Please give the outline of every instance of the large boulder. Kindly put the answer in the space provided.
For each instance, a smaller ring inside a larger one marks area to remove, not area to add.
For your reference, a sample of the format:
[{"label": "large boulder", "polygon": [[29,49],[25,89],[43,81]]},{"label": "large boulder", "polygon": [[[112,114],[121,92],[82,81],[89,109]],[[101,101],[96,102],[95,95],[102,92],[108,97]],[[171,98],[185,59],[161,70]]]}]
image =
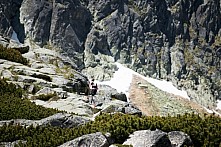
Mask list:
[{"label": "large boulder", "polygon": [[122,93],[113,93],[111,94],[111,98],[117,99],[123,101],[127,102],[127,98],[126,94],[121,92]]},{"label": "large boulder", "polygon": [[126,102],[118,100],[114,100],[107,103],[104,103],[100,108],[102,112],[109,113],[120,112],[126,114],[137,115],[141,116],[142,114],[142,112],[137,108],[132,105],[131,105]]},{"label": "large boulder", "polygon": [[171,143],[166,133],[160,130],[150,131],[152,130],[142,130],[140,131],[136,131],[128,137],[130,137],[130,138],[126,140],[123,144],[124,145],[131,145],[137,147],[147,147],[145,146],[152,147],[172,147]]},{"label": "large boulder", "polygon": [[3,126],[5,124],[10,124],[17,125],[19,124],[23,126],[32,126],[30,125],[37,126],[50,126],[55,127],[70,128],[79,126],[84,124],[90,121],[88,118],[84,117],[77,116],[65,113],[59,113],[55,114],[46,118],[39,120],[32,120],[18,119],[10,120],[0,121],[0,126]]},{"label": "large boulder", "polygon": [[87,119],[84,117],[76,116],[69,114],[61,113],[59,113],[51,116],[38,121],[37,123],[40,125],[45,126],[49,125],[55,127],[70,128],[79,126],[88,122],[89,122],[89,119]]},{"label": "large boulder", "polygon": [[85,76],[81,74],[79,75],[74,79],[73,80],[73,86],[72,84],[73,88],[73,91],[78,93],[79,94],[84,93],[82,94],[88,95],[90,91],[89,83],[90,83],[89,79]]},{"label": "large boulder", "polygon": [[172,146],[179,147],[189,146],[193,146],[193,143],[191,139],[188,135],[183,132],[177,131],[173,131],[168,133],[169,139],[171,142]]},{"label": "large boulder", "polygon": [[151,147],[178,147],[189,146],[193,146],[193,142],[192,141],[188,135],[182,132],[178,131],[174,131],[167,133],[164,132],[160,130],[157,129],[153,131],[149,130],[144,130],[136,131],[128,137],[131,137],[122,144],[125,145],[132,145],[136,147],[142,147],[146,146]]},{"label": "large boulder", "polygon": [[98,133],[95,133],[84,135],[73,140],[67,142],[59,146],[60,147],[76,147],[80,146],[85,147],[109,147],[110,144],[109,144],[108,140],[105,135],[104,135],[100,132],[96,132]]}]

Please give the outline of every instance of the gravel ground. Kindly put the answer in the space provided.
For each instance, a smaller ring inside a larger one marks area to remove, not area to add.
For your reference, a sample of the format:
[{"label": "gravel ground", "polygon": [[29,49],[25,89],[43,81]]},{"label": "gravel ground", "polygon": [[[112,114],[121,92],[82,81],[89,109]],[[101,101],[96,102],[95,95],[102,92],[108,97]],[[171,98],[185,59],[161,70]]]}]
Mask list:
[{"label": "gravel ground", "polygon": [[190,101],[187,99],[168,93],[161,90],[157,88],[141,78],[137,76],[133,76],[132,82],[130,86],[130,92],[129,96],[130,102],[136,106],[142,111],[144,115],[158,115],[162,116],[173,115],[188,113],[196,113],[203,114],[208,112],[202,107],[194,102]]}]

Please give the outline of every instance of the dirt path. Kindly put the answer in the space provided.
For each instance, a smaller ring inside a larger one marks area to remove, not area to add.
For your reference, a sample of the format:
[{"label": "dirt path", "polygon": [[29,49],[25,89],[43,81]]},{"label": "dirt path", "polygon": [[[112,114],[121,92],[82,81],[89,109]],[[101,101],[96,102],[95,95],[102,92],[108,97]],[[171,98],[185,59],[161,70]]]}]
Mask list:
[{"label": "dirt path", "polygon": [[137,76],[133,76],[129,91],[130,91],[129,96],[131,102],[141,110],[143,114],[149,116],[154,114],[152,113],[157,113],[158,111],[154,103],[152,102],[150,93],[148,91],[146,88],[143,88],[139,86],[140,83],[144,83],[145,81],[141,78]]},{"label": "dirt path", "polygon": [[193,112],[202,114],[207,113],[205,109],[200,105],[187,99],[171,94],[162,91],[156,88],[152,85],[146,81],[139,77],[134,75],[131,83],[129,91],[130,91],[129,96],[129,98],[132,104],[133,104],[141,110],[143,114],[148,116],[151,115],[160,115],[165,114],[163,115],[172,114],[177,114],[188,113]]}]

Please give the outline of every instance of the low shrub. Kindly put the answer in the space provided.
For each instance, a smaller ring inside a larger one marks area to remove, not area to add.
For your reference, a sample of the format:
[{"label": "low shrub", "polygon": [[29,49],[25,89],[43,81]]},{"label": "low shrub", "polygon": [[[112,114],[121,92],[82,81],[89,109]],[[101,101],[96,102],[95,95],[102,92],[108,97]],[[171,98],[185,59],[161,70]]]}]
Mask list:
[{"label": "low shrub", "polygon": [[42,106],[38,105],[36,105],[28,99],[24,98],[22,98],[23,92],[23,90],[15,85],[11,83],[8,83],[4,80],[0,79],[0,120],[20,119],[24,119],[35,120],[41,119],[52,115],[62,111],[60,111],[53,109],[46,108]]},{"label": "low shrub", "polygon": [[11,48],[17,50],[18,51],[22,54],[24,54],[28,52],[29,52],[29,46],[24,46],[26,47],[17,47]]},{"label": "low shrub", "polygon": [[188,134],[191,138],[193,142],[195,147],[208,146],[214,146],[212,147],[220,146],[221,138],[221,118],[214,116],[206,116],[202,118],[198,115],[194,114],[190,114],[180,115],[172,117],[146,116],[140,117],[138,116],[121,114],[117,113],[113,114],[108,114],[104,113],[96,117],[95,121],[92,121],[82,126],[72,128],[68,128],[64,129],[55,127],[40,127],[40,126],[36,128],[32,127],[27,128],[19,126],[6,126],[0,127],[0,133],[2,134],[0,137],[0,142],[5,142],[19,140],[25,140],[28,142],[24,146],[38,146],[51,147],[60,145],[68,141],[81,136],[87,134],[98,132],[102,132],[104,133],[109,132],[114,140],[116,144],[121,144],[127,139],[129,135],[138,130],[145,130],[149,129],[152,130],[159,129],[166,132],[175,131],[182,131]]},{"label": "low shrub", "polygon": [[14,62],[20,63],[26,65],[28,64],[28,60],[22,56],[22,54],[17,50],[11,48],[7,48],[2,45],[0,45],[0,59],[3,59],[8,60]]}]

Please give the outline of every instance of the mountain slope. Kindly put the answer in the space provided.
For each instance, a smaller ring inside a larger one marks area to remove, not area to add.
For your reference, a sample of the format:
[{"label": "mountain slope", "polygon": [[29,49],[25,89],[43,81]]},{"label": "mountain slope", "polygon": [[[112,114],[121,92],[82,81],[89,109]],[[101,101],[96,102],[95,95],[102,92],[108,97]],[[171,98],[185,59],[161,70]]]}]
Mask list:
[{"label": "mountain slope", "polygon": [[[220,93],[221,89],[220,85],[220,51],[221,41],[220,30],[221,26],[220,19],[220,0],[175,0],[171,1],[165,0],[161,1],[155,0],[137,0],[133,1],[129,0],[112,0],[108,1],[102,0],[95,1],[79,0],[72,1],[68,0],[64,2],[56,0],[49,1],[45,0],[41,1],[35,1],[34,5],[31,0],[16,1],[12,0],[9,1],[3,0],[0,5],[1,9],[0,16],[1,14],[0,29],[1,35],[11,38],[14,31],[16,33],[20,42],[25,42],[29,40],[36,43],[42,47],[49,45],[58,48],[76,64],[76,67],[88,76],[93,76],[101,80],[110,79],[114,70],[109,64],[116,61],[122,63],[128,64],[130,68],[146,76],[169,80],[180,89],[184,88],[192,100],[206,107],[212,107],[216,105],[216,100],[220,99]],[[10,4],[15,5],[12,8]]]}]

